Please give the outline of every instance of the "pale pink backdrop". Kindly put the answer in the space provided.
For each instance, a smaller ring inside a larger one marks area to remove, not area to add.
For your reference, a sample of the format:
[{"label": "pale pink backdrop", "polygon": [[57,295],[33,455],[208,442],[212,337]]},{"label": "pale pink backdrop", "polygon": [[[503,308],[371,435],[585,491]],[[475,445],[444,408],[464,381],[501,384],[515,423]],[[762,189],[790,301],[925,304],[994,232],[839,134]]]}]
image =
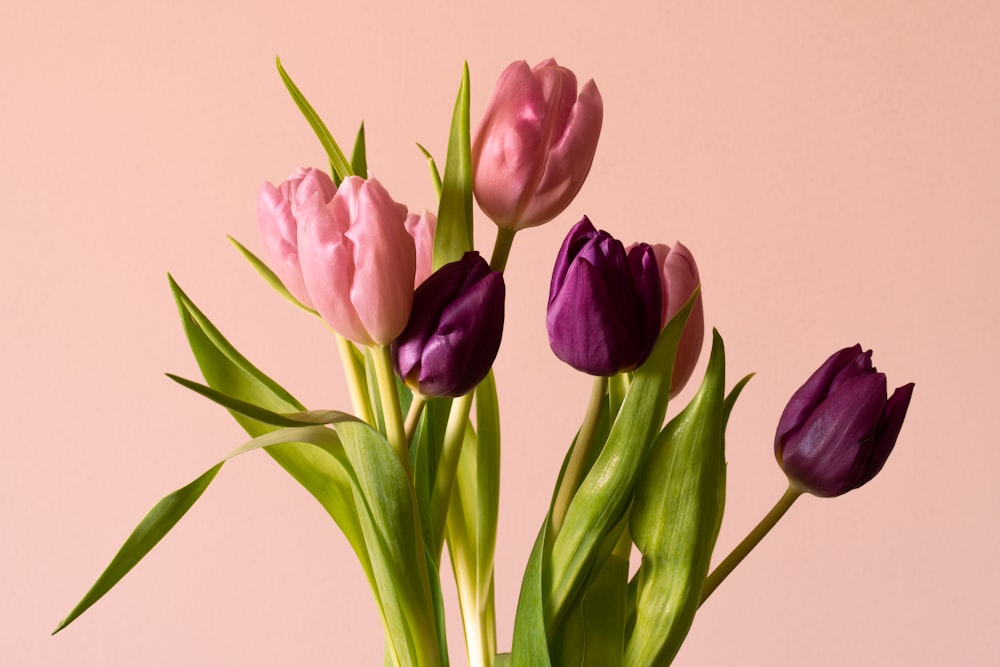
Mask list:
[{"label": "pale pink backdrop", "polygon": [[[505,426],[497,599],[501,648],[508,648],[520,576],[562,455],[580,417],[589,382],[550,355],[544,334],[544,306],[551,263],[565,230],[583,213],[624,240],[685,241],[701,264],[708,321],[726,337],[731,378],[758,371],[730,422],[728,507],[718,549],[728,552],[784,489],[771,449],[774,425],[787,397],[832,350],[861,341],[894,386],[915,380],[916,394],[895,455],[871,485],[837,500],[804,499],[701,611],[677,665],[994,665],[1000,662],[996,405],[1000,200],[1000,9],[996,2],[797,2],[499,3],[193,2],[4,2],[0,3],[0,173],[3,449],[0,481],[0,663],[7,665],[379,665],[383,646],[374,605],[346,543],[316,503],[262,453],[232,461],[179,527],[105,599],[56,638],[47,633],[83,594],[148,507],[244,440],[226,413],[169,382],[163,371],[196,376],[166,284],[168,270],[244,352],[312,407],[346,407],[335,347],[323,328],[273,295],[228,244],[229,233],[256,249],[255,195],[262,180],[281,180],[300,165],[324,163],[323,153],[282,88],[273,63],[277,54],[345,144],[365,119],[372,169],[396,197],[414,209],[434,204],[418,140],[443,160],[448,121],[464,58],[471,65],[473,118],[482,112],[497,75],[510,60],[553,57],[598,83],[606,104],[605,128],[590,179],[566,215],[517,239],[508,273],[508,325],[497,369]],[[489,248],[492,224],[478,216],[479,243]],[[455,664],[464,664],[458,626],[452,628]]]}]

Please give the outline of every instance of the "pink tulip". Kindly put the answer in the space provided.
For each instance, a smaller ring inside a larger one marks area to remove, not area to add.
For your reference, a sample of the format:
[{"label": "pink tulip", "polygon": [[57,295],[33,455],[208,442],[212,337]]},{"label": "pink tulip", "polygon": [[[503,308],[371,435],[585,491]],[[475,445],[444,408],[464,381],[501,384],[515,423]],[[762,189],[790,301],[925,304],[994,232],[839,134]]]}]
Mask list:
[{"label": "pink tulip", "polygon": [[267,259],[273,271],[293,296],[306,306],[313,307],[312,301],[305,286],[300,265],[298,246],[298,212],[303,202],[315,195],[322,204],[330,201],[336,192],[336,188],[330,177],[320,170],[311,168],[302,168],[277,187],[266,181],[260,188],[257,205],[258,226]]},{"label": "pink tulip", "polygon": [[[662,293],[661,327],[665,325],[686,303],[700,282],[699,272],[693,256],[688,248],[678,241],[673,247],[663,244],[657,244],[652,247],[660,269]],[[673,396],[680,392],[690,378],[699,357],[704,338],[705,325],[702,295],[699,293],[680,339],[675,360],[670,395]]]},{"label": "pink tulip", "polygon": [[414,288],[420,285],[433,271],[433,265],[434,235],[436,227],[436,216],[425,209],[419,216],[413,213],[409,213],[405,222],[405,227],[407,231],[414,240],[416,252],[416,268]]},{"label": "pink tulip", "polygon": [[590,169],[595,153],[603,116],[602,99],[593,80],[587,81],[577,97],[577,80],[572,72],[549,59],[530,69],[525,61],[514,62],[501,74],[486,112],[478,127],[472,147],[474,192],[480,207],[499,227],[514,231],[547,222],[563,211],[579,191]]},{"label": "pink tulip", "polygon": [[354,342],[365,345],[390,343],[402,332],[408,321],[412,304],[416,261],[414,240],[405,229],[406,207],[395,202],[378,181],[352,176],[343,181],[332,200],[326,202],[316,193],[300,206],[299,253],[304,281],[316,309],[333,329]]}]

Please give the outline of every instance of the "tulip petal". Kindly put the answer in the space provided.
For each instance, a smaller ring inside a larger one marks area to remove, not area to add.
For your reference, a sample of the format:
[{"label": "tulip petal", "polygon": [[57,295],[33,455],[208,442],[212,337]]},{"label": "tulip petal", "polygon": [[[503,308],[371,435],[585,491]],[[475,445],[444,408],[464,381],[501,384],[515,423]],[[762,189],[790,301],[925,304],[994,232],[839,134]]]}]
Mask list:
[{"label": "tulip petal", "polygon": [[797,431],[804,425],[806,419],[827,396],[830,388],[843,368],[853,363],[858,356],[863,354],[859,343],[854,346],[840,350],[829,357],[807,380],[793,395],[786,406],[779,420],[775,438],[775,453],[780,462],[782,457],[781,446],[789,439],[796,436]]},{"label": "tulip petal", "polygon": [[640,323],[637,330],[640,334],[640,340],[637,348],[638,353],[635,365],[641,365],[648,356],[659,335],[661,328],[660,309],[663,300],[661,294],[662,290],[661,275],[654,252],[650,246],[643,242],[632,247],[628,254],[628,259],[640,300],[638,312],[640,316]]},{"label": "tulip petal", "polygon": [[631,359],[623,361],[621,351],[629,337],[618,317],[608,315],[618,310],[613,306],[603,277],[590,262],[581,259],[571,264],[562,288],[550,302],[547,314],[547,323],[550,345],[558,358],[580,371],[593,375],[611,376],[621,370]]},{"label": "tulip petal", "polygon": [[259,231],[266,256],[271,267],[282,283],[294,297],[307,306],[313,307],[302,277],[298,248],[298,223],[293,215],[290,203],[282,190],[265,181],[259,192],[257,204],[257,214]]},{"label": "tulip petal", "polygon": [[879,423],[876,429],[873,448],[860,477],[853,488],[860,487],[869,481],[880,472],[894,447],[902,426],[912,395],[915,383],[910,383],[896,389],[893,394],[888,400]]},{"label": "tulip petal", "polygon": [[353,244],[354,278],[350,287],[350,299],[362,324],[376,344],[385,345],[393,341],[405,328],[411,312],[416,261],[414,240],[405,230],[406,208],[392,200],[387,191],[374,178],[362,182],[355,202],[357,214],[351,218],[352,223],[345,235]]},{"label": "tulip petal", "polygon": [[532,221],[532,226],[541,224],[553,218],[566,208],[579,192],[591,169],[603,121],[603,101],[594,83],[591,79],[584,86],[576,103],[572,106],[561,130],[551,140],[543,174],[536,187],[535,195],[529,202],[523,214],[524,218]]},{"label": "tulip petal", "polygon": [[853,378],[842,383],[837,392],[830,395],[813,411],[800,430],[785,443],[780,460],[781,466],[790,479],[814,495],[826,497],[839,495],[851,489],[861,473],[859,467],[869,459],[875,434],[875,427],[886,401],[886,380],[884,374],[874,373]]},{"label": "tulip petal", "polygon": [[346,228],[332,212],[337,205],[344,206],[337,200],[342,196],[339,190],[338,195],[328,204],[323,204],[316,195],[303,204],[301,211],[301,222],[299,231],[300,253],[303,277],[315,307],[326,322],[340,334],[359,344],[370,345],[373,340],[361,322],[350,298],[350,289],[354,278],[353,243],[345,236]]}]

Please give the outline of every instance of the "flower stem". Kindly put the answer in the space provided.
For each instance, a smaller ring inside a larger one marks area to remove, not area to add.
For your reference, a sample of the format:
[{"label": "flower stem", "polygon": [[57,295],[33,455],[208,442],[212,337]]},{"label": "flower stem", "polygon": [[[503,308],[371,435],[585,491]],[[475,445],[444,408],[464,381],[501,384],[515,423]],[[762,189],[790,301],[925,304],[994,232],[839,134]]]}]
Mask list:
[{"label": "flower stem", "polygon": [[348,340],[334,331],[340,353],[350,397],[356,416],[370,425],[375,423],[367,397],[367,389],[365,385],[364,364],[360,365],[355,357],[353,346]]},{"label": "flower stem", "polygon": [[801,494],[801,490],[790,484],[788,488],[774,506],[757,525],[717,567],[713,570],[704,583],[700,605],[706,600],[718,586],[750,552],[777,523]]},{"label": "flower stem", "polygon": [[432,521],[431,530],[434,537],[435,554],[440,555],[442,547],[448,508],[452,493],[461,449],[464,442],[466,429],[473,399],[474,392],[470,392],[453,400],[449,416],[434,482],[431,501],[431,515]]},{"label": "flower stem", "polygon": [[506,266],[516,231],[498,227],[497,235],[490,263],[491,270],[502,272]]},{"label": "flower stem", "polygon": [[421,415],[428,399],[420,393],[414,392],[407,416],[404,425],[404,433],[406,442],[408,446],[412,446],[413,438]]},{"label": "flower stem", "polygon": [[608,385],[608,377],[599,376],[594,378],[590,400],[584,420],[577,435],[564,475],[559,487],[552,511],[551,524],[553,538],[559,532],[571,501],[580,483],[601,409],[603,405]]},{"label": "flower stem", "polygon": [[389,346],[374,346],[372,350],[380,397],[386,429],[386,437],[400,462],[412,486],[412,472],[404,425],[396,388],[395,375],[392,365]]},{"label": "flower stem", "polygon": [[373,346],[372,353],[386,428],[386,436],[406,475],[413,510],[414,534],[418,542],[415,562],[424,590],[424,609],[417,613],[421,618],[407,618],[414,632],[421,665],[440,665],[440,657],[438,650],[436,626],[434,621],[430,579],[424,552],[425,547],[409,454],[409,447],[396,388],[395,375],[388,346]]}]

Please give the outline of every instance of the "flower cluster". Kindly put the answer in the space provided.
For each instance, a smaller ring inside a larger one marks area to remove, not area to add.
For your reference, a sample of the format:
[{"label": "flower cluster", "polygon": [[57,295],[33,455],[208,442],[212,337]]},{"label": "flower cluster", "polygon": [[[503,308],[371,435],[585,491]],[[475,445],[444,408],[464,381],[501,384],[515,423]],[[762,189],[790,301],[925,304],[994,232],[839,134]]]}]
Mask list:
[{"label": "flower cluster", "polygon": [[[367,172],[363,131],[350,163],[279,63],[280,74],[328,152],[332,176],[316,168],[301,169],[277,186],[265,182],[258,194],[257,217],[266,263],[239,247],[277,291],[324,321],[335,332],[354,411],[308,410],[234,349],[174,283],[186,330],[208,385],[174,379],[229,409],[253,439],[152,509],[94,587],[58,627],[63,628],[104,594],[181,518],[231,456],[263,447],[314,496],[343,531],[370,582],[386,634],[386,664],[431,667],[448,664],[439,571],[447,542],[471,665],[498,664],[493,569],[499,508],[500,423],[497,385],[491,373],[501,344],[508,295],[503,275],[515,234],[554,219],[570,207],[591,171],[603,119],[603,101],[592,79],[579,87],[574,73],[550,59],[536,65],[515,61],[502,73],[474,137],[467,131],[468,81],[462,83],[448,154],[472,157],[433,175],[440,192],[438,213],[413,213]],[[887,380],[859,344],[836,352],[795,392],[778,421],[773,452],[790,485],[771,513],[713,570],[709,571],[725,500],[725,430],[731,410],[750,375],[727,390],[725,348],[716,330],[701,384],[688,404],[667,421],[668,409],[694,374],[706,334],[701,277],[692,251],[681,242],[625,244],[583,216],[570,228],[554,258],[545,319],[550,346],[557,359],[592,377],[592,395],[570,444],[524,577],[512,642],[511,665],[670,664],[701,604],[801,495],[838,496],[867,483],[882,469],[899,436],[915,385],[906,383],[887,397]],[[472,247],[470,212],[445,203],[472,201],[496,224],[497,240],[489,262]],[[634,552],[642,555],[638,571],[628,580]]]}]

